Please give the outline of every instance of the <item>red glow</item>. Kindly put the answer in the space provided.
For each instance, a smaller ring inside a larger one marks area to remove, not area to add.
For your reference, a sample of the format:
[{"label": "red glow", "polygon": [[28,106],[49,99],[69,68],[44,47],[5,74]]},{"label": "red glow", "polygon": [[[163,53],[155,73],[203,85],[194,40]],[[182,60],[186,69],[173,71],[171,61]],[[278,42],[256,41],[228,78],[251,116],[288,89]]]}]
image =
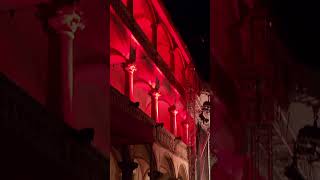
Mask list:
[{"label": "red glow", "polygon": [[131,37],[135,44],[139,45],[139,43],[133,35],[131,33]]},{"label": "red glow", "polygon": [[[111,85],[117,89],[122,93],[126,94],[130,99],[139,102],[139,108],[156,121],[164,123],[164,127],[176,136],[183,135],[184,142],[188,142],[188,139],[192,139],[189,132],[193,130],[192,123],[186,126],[181,123],[184,119],[188,118],[192,121],[184,110],[185,102],[177,90],[166,78],[161,70],[153,62],[151,58],[139,44],[137,40],[117,16],[113,14],[111,18],[111,48],[115,49],[118,55],[111,56],[110,63],[114,64],[111,69]],[[154,43],[154,37],[156,37],[156,49],[171,71],[177,80],[182,84],[184,83],[184,73],[186,65],[190,63],[190,58],[182,41],[177,32],[173,29],[172,25],[166,17],[161,5],[157,2],[152,2],[152,5],[156,7],[151,9],[151,5],[145,0],[133,0],[134,6],[133,13],[135,20],[150,41],[150,44]],[[129,56],[130,51],[130,40],[131,46],[137,44],[136,51],[135,67],[140,71],[134,71],[133,75],[124,72],[117,64],[126,62]],[[172,104],[176,104],[176,109],[172,111],[167,110]],[[158,14],[161,20],[159,24],[156,23],[155,14]],[[156,90],[156,86],[155,79],[158,79],[160,83],[159,89]],[[173,40],[178,46],[173,48]],[[155,23],[157,28],[153,28]]]},{"label": "red glow", "polygon": [[175,106],[171,106],[169,109],[170,115],[170,130],[172,133],[173,134],[176,136],[177,136],[177,117],[178,111],[177,111]]}]

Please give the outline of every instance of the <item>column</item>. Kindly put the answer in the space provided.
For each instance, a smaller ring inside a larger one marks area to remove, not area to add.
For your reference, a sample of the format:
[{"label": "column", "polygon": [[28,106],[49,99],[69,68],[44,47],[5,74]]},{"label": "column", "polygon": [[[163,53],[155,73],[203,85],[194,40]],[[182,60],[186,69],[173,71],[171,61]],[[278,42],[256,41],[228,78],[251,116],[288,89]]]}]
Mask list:
[{"label": "column", "polygon": [[133,89],[134,77],[134,72],[137,70],[135,64],[130,63],[126,63],[124,64],[125,76],[125,95],[129,97],[131,101],[134,101]]},{"label": "column", "polygon": [[150,178],[150,180],[156,180],[160,179],[160,178],[162,175],[162,173],[156,170],[152,170],[154,171],[150,171],[148,174],[148,175]]},{"label": "column", "polygon": [[138,166],[138,164],[132,161],[121,161],[123,162],[119,162],[118,164],[122,172],[122,180],[131,180],[133,177],[133,170],[137,168]]},{"label": "column", "polygon": [[170,129],[171,133],[175,136],[177,136],[177,121],[176,117],[178,113],[177,109],[176,111],[176,107],[177,106],[174,105],[170,106],[168,110],[169,110],[170,116]]},{"label": "column", "polygon": [[155,121],[157,123],[161,123],[159,122],[158,113],[158,100],[161,95],[159,91],[157,90],[159,89],[154,88],[150,91],[151,99],[151,116]]},{"label": "column", "polygon": [[187,145],[189,145],[189,127],[190,125],[188,124],[190,123],[185,120],[186,121],[182,122],[182,124],[184,128],[184,138],[186,142]]},{"label": "column", "polygon": [[[78,29],[83,29],[84,26],[81,21],[80,13],[75,5],[71,5],[60,5],[59,8],[55,9],[53,15],[41,14],[39,18],[43,18],[46,30],[49,32],[49,64],[52,66],[49,66],[49,76],[48,101],[48,105],[49,109],[58,115],[58,117],[63,119],[67,124],[71,125],[73,124],[72,119],[73,119],[72,110],[73,84],[73,41],[75,37],[75,34]],[[44,13],[47,11],[42,9]],[[50,6],[55,7],[55,4]]]}]

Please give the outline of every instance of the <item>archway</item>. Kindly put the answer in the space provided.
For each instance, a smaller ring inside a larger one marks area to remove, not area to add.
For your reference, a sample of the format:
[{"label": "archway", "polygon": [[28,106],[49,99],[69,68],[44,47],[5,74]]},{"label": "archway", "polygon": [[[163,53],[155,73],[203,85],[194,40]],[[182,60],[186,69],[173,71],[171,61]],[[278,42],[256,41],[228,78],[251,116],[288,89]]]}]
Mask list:
[{"label": "archway", "polygon": [[138,164],[138,167],[134,170],[133,175],[133,180],[149,180],[150,178],[148,175],[148,173],[150,169],[151,160],[151,156],[146,145],[133,145],[131,149],[132,159],[133,157],[134,161]]},{"label": "archway", "polygon": [[180,165],[179,167],[178,174],[178,179],[181,180],[188,180],[188,176],[187,171],[184,165]]},{"label": "archway", "polygon": [[110,179],[115,180],[121,180],[121,171],[118,165],[119,159],[118,159],[115,151],[113,149],[110,154]]},{"label": "archway", "polygon": [[173,179],[177,176],[175,176],[175,171],[174,164],[170,156],[168,155],[164,155],[162,159],[161,160],[160,169],[159,169],[162,174],[161,178],[160,179],[160,180],[164,180]]}]

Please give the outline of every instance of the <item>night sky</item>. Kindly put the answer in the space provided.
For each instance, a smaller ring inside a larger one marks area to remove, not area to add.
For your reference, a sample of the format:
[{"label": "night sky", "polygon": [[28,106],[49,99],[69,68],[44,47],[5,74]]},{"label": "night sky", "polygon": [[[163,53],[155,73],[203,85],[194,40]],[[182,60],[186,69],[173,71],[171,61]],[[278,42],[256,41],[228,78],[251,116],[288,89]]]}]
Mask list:
[{"label": "night sky", "polygon": [[210,44],[209,40],[210,30],[210,0],[197,0],[199,1],[191,0],[163,0],[164,5],[170,14],[170,17],[179,33],[182,37],[184,41],[187,45],[190,53],[192,57],[198,71],[199,75],[203,80],[208,82],[210,78],[210,67],[209,50]]},{"label": "night sky", "polygon": [[300,63],[304,64],[316,70],[320,71],[320,44],[320,28],[319,24],[320,14],[319,16],[320,10],[317,1],[311,0],[303,0],[305,1],[297,0],[273,0],[272,6],[272,10],[276,26],[275,26],[285,44],[289,49],[294,56],[296,61]]}]

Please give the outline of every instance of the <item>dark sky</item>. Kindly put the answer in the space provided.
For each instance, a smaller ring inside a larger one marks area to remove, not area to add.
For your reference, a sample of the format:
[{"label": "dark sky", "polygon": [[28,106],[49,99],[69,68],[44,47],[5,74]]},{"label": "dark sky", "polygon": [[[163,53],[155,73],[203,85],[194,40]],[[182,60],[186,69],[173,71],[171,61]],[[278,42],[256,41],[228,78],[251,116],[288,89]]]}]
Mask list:
[{"label": "dark sky", "polygon": [[272,10],[276,27],[281,37],[298,62],[306,65],[316,70],[320,71],[320,26],[320,11],[319,6],[317,1],[313,0],[273,0],[272,6]]},{"label": "dark sky", "polygon": [[210,0],[162,0],[167,9],[174,24],[182,37],[184,41],[187,45],[197,69],[201,78],[206,81],[209,81],[210,77],[210,69],[209,50],[210,42],[209,44],[210,24]]}]

